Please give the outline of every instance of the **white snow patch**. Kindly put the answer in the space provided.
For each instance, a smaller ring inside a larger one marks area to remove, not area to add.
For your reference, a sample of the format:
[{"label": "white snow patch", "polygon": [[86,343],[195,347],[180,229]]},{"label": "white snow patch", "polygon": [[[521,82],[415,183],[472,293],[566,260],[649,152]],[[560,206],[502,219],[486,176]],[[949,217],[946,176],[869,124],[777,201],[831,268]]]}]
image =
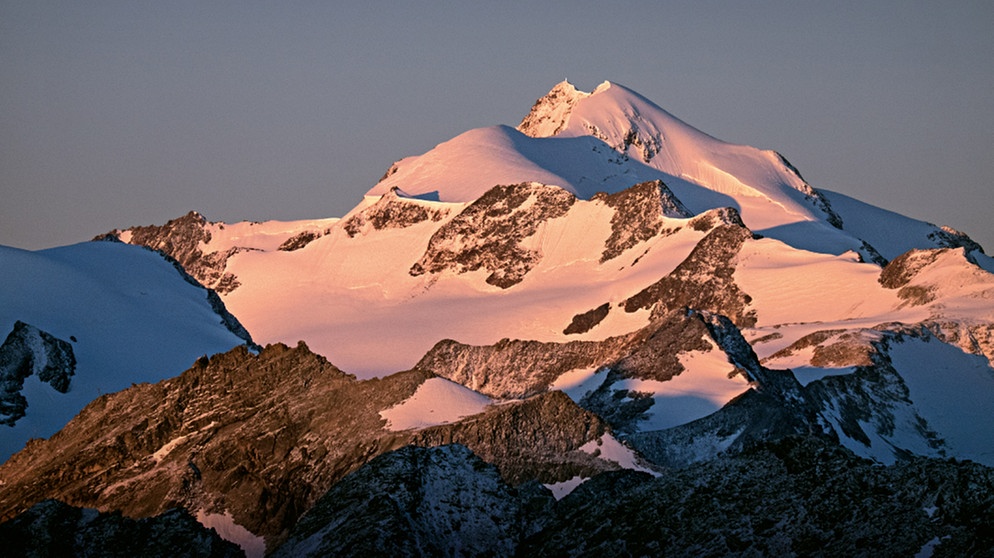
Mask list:
[{"label": "white snow patch", "polygon": [[182,435],[163,445],[160,449],[153,453],[152,458],[157,464],[159,462],[174,449],[188,439],[189,435]]},{"label": "white snow patch", "polygon": [[867,318],[870,326],[886,321],[917,321],[928,317],[927,311],[910,309],[900,318],[889,315],[905,302],[897,297],[896,290],[883,288],[879,283],[880,268],[874,264],[860,263],[850,252],[839,256],[791,249],[780,241],[767,238],[745,243],[738,256],[738,263],[733,277],[737,285],[754,299],[750,305],[756,312],[759,327],[771,325],[822,322],[820,329],[829,329],[828,323]]},{"label": "white snow patch", "polygon": [[579,476],[575,476],[570,479],[558,483],[544,484],[544,486],[550,490],[556,500],[560,500],[574,490],[583,483],[590,479]]},{"label": "white snow patch", "polygon": [[639,379],[626,379],[616,383],[613,388],[654,394],[654,404],[646,411],[647,418],[638,425],[641,431],[660,430],[687,423],[714,413],[734,398],[749,389],[749,382],[741,375],[728,376],[735,368],[727,361],[727,355],[721,350],[716,348],[706,352],[683,353],[678,356],[685,369],[682,373],[665,382]]},{"label": "white snow patch", "polygon": [[623,468],[638,471],[646,472],[658,477],[660,473],[643,465],[642,459],[630,448],[619,441],[610,434],[604,434],[599,438],[588,442],[579,448],[579,450],[608,461],[613,461]]},{"label": "white snow patch", "polygon": [[[158,463],[178,446],[188,440],[192,433],[181,435],[168,442],[155,452],[151,456],[154,461]],[[200,432],[214,427],[219,424],[215,421],[211,421],[210,423],[197,431]]]},{"label": "white snow patch", "polygon": [[575,402],[579,403],[586,394],[597,389],[603,383],[607,376],[608,368],[600,368],[593,367],[587,368],[574,369],[566,372],[559,376],[549,387],[550,390],[558,390],[564,392]]},{"label": "white snow patch", "polygon": [[207,528],[213,528],[222,539],[237,544],[245,553],[247,558],[262,558],[265,554],[266,546],[264,537],[253,534],[242,526],[237,524],[231,514],[225,510],[225,514],[208,513],[203,510],[199,510],[196,515],[197,521]]},{"label": "white snow patch", "polygon": [[483,412],[486,407],[493,403],[492,399],[454,382],[441,378],[430,378],[421,384],[412,396],[399,404],[380,412],[380,416],[387,421],[386,429],[393,431],[398,431],[421,428],[453,422],[465,417]]}]

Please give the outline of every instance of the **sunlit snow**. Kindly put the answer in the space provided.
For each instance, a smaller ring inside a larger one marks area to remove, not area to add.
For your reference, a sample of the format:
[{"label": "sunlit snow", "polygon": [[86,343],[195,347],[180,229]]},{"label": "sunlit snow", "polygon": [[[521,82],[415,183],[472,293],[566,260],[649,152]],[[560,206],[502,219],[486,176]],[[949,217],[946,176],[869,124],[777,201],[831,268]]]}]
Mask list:
[{"label": "sunlit snow", "polygon": [[461,385],[442,378],[430,378],[421,384],[410,398],[395,406],[380,412],[380,416],[387,421],[386,429],[395,431],[422,428],[456,421],[464,417],[480,413],[494,401],[487,397]]},{"label": "sunlit snow", "polygon": [[667,381],[636,379],[625,379],[612,385],[615,390],[628,390],[652,394],[655,402],[646,413],[647,418],[639,423],[638,428],[644,431],[659,430],[683,424],[711,414],[748,389],[750,384],[743,376],[734,373],[734,367],[728,362],[726,354],[722,350],[715,349],[705,352],[682,353],[679,358],[685,369],[682,373]]}]

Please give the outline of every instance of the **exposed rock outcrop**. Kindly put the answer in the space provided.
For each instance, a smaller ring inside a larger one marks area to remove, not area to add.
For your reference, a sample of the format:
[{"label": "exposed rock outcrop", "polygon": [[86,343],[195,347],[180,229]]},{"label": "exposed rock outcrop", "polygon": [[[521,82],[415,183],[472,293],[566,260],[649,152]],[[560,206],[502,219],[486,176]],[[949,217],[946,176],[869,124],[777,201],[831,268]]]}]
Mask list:
[{"label": "exposed rock outcrop", "polygon": [[226,271],[227,259],[242,250],[234,248],[223,251],[204,253],[201,245],[209,243],[211,239],[211,234],[207,227],[208,223],[207,219],[195,211],[191,211],[182,217],[168,221],[165,225],[158,226],[154,225],[133,227],[124,231],[117,230],[98,236],[97,240],[112,238],[120,239],[127,232],[130,236],[128,240],[130,244],[142,245],[167,255],[177,261],[183,269],[204,286],[224,294],[233,290],[239,286],[237,278]]},{"label": "exposed rock outcrop", "polygon": [[720,458],[655,478],[631,471],[606,473],[585,483],[555,506],[555,519],[520,545],[517,555],[736,556],[802,556],[847,555],[910,556],[934,552],[936,556],[990,555],[994,542],[994,471],[975,464],[918,458],[886,468],[858,458],[846,450],[818,438],[791,437],[776,442],[756,445],[737,455]]},{"label": "exposed rock outcrop", "polygon": [[590,330],[606,318],[610,311],[610,303],[605,303],[600,306],[586,312],[575,315],[568,326],[563,331],[563,335],[582,334]]},{"label": "exposed rock outcrop", "polygon": [[354,237],[369,229],[378,230],[390,228],[405,228],[426,221],[439,221],[445,218],[449,213],[447,209],[431,207],[417,201],[400,197],[398,188],[394,187],[376,202],[363,210],[353,215],[344,222],[343,228],[350,237]]},{"label": "exposed rock outcrop", "polygon": [[544,222],[564,215],[577,199],[561,188],[533,183],[525,183],[508,186],[495,186],[434,233],[424,255],[409,271],[412,276],[439,273],[446,270],[458,273],[472,272],[482,269],[488,272],[486,283],[505,289],[519,283],[541,258],[541,254],[522,245],[522,241],[533,235]]},{"label": "exposed rock outcrop", "polygon": [[388,549],[391,556],[513,556],[520,540],[536,531],[534,513],[552,505],[552,495],[538,488],[516,490],[503,481],[494,467],[486,463],[463,446],[451,445],[434,448],[408,447],[380,456],[344,479],[322,497],[293,530],[288,540],[274,555],[278,557],[325,556],[379,556]]},{"label": "exposed rock outcrop", "polygon": [[548,137],[553,136],[560,132],[568,123],[571,110],[578,100],[589,96],[589,94],[576,89],[574,85],[567,81],[563,81],[556,85],[544,96],[537,100],[517,128],[520,132],[532,137]]},{"label": "exposed rock outcrop", "polygon": [[748,309],[751,297],[737,286],[733,279],[736,256],[746,240],[752,238],[752,233],[742,225],[734,209],[708,211],[691,220],[688,226],[711,230],[694,248],[684,261],[671,273],[624,301],[623,305],[626,312],[634,312],[640,309],[650,309],[655,317],[682,307],[686,307],[728,316],[738,327],[750,327],[756,323],[755,311]]},{"label": "exposed rock outcrop", "polygon": [[963,248],[968,256],[971,252],[977,251],[982,254],[985,253],[981,245],[976,242],[965,233],[948,226],[937,227],[937,230],[927,235],[928,239],[934,241],[939,246],[945,248]]},{"label": "exposed rock outcrop", "polygon": [[431,373],[415,370],[369,381],[357,381],[300,344],[295,348],[273,344],[255,355],[243,346],[210,358],[204,357],[180,376],[154,385],[144,384],[96,399],[61,431],[47,440],[35,440],[0,467],[4,487],[0,494],[0,519],[10,518],[45,498],[57,498],[77,506],[116,509],[131,517],[150,517],[173,507],[215,514],[228,514],[238,526],[265,538],[270,550],[281,541],[303,512],[340,479],[379,454],[413,443],[427,446],[445,443],[462,443],[494,462],[508,482],[518,483],[535,477],[558,483],[580,472],[588,476],[617,466],[576,449],[604,434],[606,425],[558,392],[515,404],[495,405],[480,416],[418,430],[391,431],[379,412],[410,398]]},{"label": "exposed rock outcrop", "polygon": [[24,322],[17,321],[0,348],[0,425],[12,426],[21,418],[25,416],[28,402],[21,392],[26,378],[35,373],[42,382],[50,384],[57,392],[65,393],[69,390],[72,377],[75,373],[76,360],[71,344]]},{"label": "exposed rock outcrop", "polygon": [[592,200],[599,200],[615,210],[611,220],[612,232],[606,242],[601,258],[602,263],[618,256],[625,250],[659,235],[676,232],[676,227],[664,231],[664,218],[688,218],[694,216],[676,197],[662,181],[657,180],[638,184],[614,194],[593,196]]}]

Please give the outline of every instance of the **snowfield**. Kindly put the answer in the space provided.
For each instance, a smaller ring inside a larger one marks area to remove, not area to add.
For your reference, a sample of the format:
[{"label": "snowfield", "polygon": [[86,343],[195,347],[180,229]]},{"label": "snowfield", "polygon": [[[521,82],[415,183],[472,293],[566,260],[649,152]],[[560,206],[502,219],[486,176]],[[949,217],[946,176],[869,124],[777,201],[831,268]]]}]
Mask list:
[{"label": "snowfield", "polygon": [[18,319],[72,344],[77,366],[67,394],[59,393],[33,375],[25,379],[22,393],[28,400],[27,414],[12,427],[0,427],[0,462],[19,450],[29,438],[51,436],[94,398],[143,382],[154,382],[177,375],[201,356],[222,352],[245,342],[223,326],[222,319],[209,304],[206,290],[187,282],[176,268],[156,253],[138,247],[112,242],[93,242],[34,252],[0,246],[0,329],[5,337]]}]

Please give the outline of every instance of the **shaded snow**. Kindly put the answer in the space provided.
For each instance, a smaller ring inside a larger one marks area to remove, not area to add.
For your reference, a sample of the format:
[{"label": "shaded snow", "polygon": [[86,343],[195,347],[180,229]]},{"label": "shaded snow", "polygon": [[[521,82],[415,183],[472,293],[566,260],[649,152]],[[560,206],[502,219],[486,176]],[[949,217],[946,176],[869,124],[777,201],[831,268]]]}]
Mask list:
[{"label": "shaded snow", "polygon": [[28,400],[27,414],[12,428],[0,428],[0,462],[19,450],[30,437],[50,437],[98,395],[115,392],[140,382],[154,382],[180,374],[199,357],[229,350],[244,342],[226,329],[208,302],[205,289],[189,284],[178,271],[159,255],[145,249],[114,242],[92,242],[34,252],[0,246],[0,335],[7,335],[19,319],[70,343],[78,364],[68,393],[60,394],[31,376],[26,379],[22,392]]},{"label": "shaded snow", "polygon": [[245,552],[246,558],[261,558],[265,555],[266,545],[264,537],[255,535],[242,526],[237,524],[231,514],[225,510],[225,514],[208,513],[203,510],[199,510],[196,515],[197,521],[206,528],[213,528],[221,538],[237,545]]},{"label": "shaded snow", "polygon": [[640,431],[660,430],[687,423],[714,413],[734,398],[749,389],[749,383],[742,375],[728,376],[736,370],[728,361],[725,353],[716,348],[706,352],[683,353],[678,356],[685,369],[682,373],[665,382],[640,379],[624,379],[612,385],[614,390],[628,390],[652,394],[655,403],[646,411],[646,418],[637,425]]},{"label": "shaded snow", "polygon": [[579,476],[575,476],[567,480],[557,483],[545,484],[544,486],[549,489],[556,500],[560,500],[569,494],[583,483],[590,479]]},{"label": "shaded snow", "polygon": [[948,444],[951,454],[961,459],[970,459],[988,466],[994,466],[994,447],[991,443],[991,434],[994,429],[994,372],[984,358],[964,353],[958,348],[934,340],[907,339],[903,342],[891,344],[890,355],[893,365],[904,379],[917,410],[933,430],[937,431]]},{"label": "shaded snow", "polygon": [[846,375],[851,374],[856,371],[856,367],[822,368],[807,366],[795,367],[791,369],[795,377],[802,386],[806,386],[812,382],[818,380],[828,377]]}]

